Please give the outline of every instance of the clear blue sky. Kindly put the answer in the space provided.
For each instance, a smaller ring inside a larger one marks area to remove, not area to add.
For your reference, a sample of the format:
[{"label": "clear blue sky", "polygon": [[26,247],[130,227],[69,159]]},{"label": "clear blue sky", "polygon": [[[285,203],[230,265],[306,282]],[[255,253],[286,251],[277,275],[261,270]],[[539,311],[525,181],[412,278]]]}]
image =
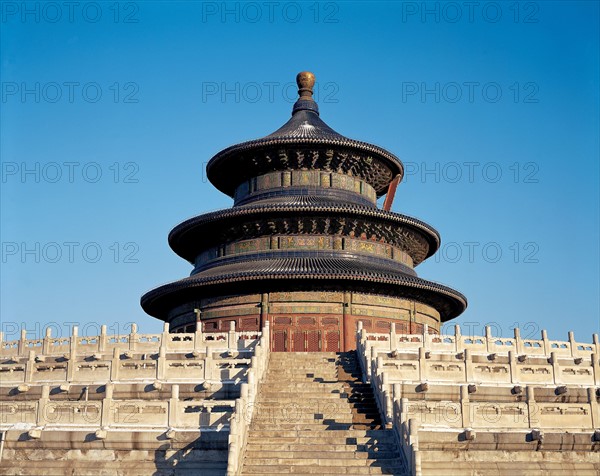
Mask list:
[{"label": "clear blue sky", "polygon": [[142,312],[138,298],[153,286],[188,275],[192,268],[169,249],[166,238],[171,228],[188,217],[231,205],[232,200],[216,191],[203,177],[205,161],[230,144],[269,134],[288,119],[295,93],[292,83],[298,71],[309,70],[316,74],[321,117],[340,134],[384,146],[405,161],[408,176],[398,189],[393,210],[425,220],[442,233],[442,252],[416,269],[422,277],[454,286],[469,298],[469,308],[456,322],[479,333],[485,323],[494,323],[494,333],[510,336],[515,323],[533,337],[544,327],[553,339],[564,339],[569,329],[583,342],[599,329],[599,2],[541,2],[483,2],[472,9],[464,2],[291,2],[267,3],[177,2],[82,3],[69,9],[60,2],[3,2],[1,30],[2,279],[1,286],[1,328],[14,339],[16,326],[24,325],[33,337],[50,321],[63,335],[74,322],[90,335],[105,323],[113,333],[134,320],[144,332],[157,332],[161,324]]}]

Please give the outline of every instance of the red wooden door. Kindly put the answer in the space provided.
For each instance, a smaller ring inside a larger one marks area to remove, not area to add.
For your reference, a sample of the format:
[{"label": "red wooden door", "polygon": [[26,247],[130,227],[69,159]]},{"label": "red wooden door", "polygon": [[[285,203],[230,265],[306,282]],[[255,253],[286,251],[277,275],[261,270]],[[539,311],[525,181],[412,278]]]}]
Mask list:
[{"label": "red wooden door", "polygon": [[272,351],[277,352],[283,352],[287,351],[287,347],[286,343],[287,339],[287,332],[284,330],[273,330],[272,334]]},{"label": "red wooden door", "polygon": [[340,331],[325,331],[325,351],[330,352],[340,352]]},{"label": "red wooden door", "polygon": [[293,332],[292,351],[295,352],[302,352],[306,351],[305,344],[305,339],[304,332],[300,330],[294,330]]},{"label": "red wooden door", "polygon": [[317,330],[309,330],[305,332],[305,350],[309,352],[317,352],[321,350],[321,332]]}]

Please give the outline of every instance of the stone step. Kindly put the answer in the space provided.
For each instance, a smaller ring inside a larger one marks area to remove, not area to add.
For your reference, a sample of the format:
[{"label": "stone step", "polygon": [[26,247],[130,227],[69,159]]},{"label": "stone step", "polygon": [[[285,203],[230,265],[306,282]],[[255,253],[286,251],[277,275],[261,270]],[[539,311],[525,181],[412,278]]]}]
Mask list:
[{"label": "stone step", "polygon": [[297,392],[303,392],[308,393],[312,392],[317,393],[329,393],[333,392],[337,393],[360,394],[372,394],[372,389],[368,386],[350,386],[339,383],[327,383],[309,384],[305,383],[289,384],[274,383],[264,382],[264,387],[259,389],[259,394],[268,392],[271,393],[288,393],[292,391]]},{"label": "stone step", "polygon": [[285,402],[301,402],[307,400],[314,400],[331,399],[348,401],[364,401],[369,400],[374,401],[374,396],[367,393],[357,393],[341,392],[333,390],[325,391],[324,389],[317,391],[306,389],[300,389],[292,391],[280,391],[280,392],[269,389],[263,389],[258,392],[259,401],[265,400],[271,401],[276,399]]},{"label": "stone step", "polygon": [[410,474],[401,467],[378,467],[374,466],[361,468],[353,467],[348,468],[342,467],[329,467],[325,468],[321,467],[305,466],[284,466],[280,465],[270,466],[255,466],[249,465],[244,467],[243,474],[292,474],[297,476],[308,475],[313,475],[317,474],[321,476],[348,475],[389,475],[402,476]]},{"label": "stone step", "polygon": [[350,439],[360,442],[364,439],[371,441],[392,441],[387,438],[392,438],[393,434],[383,429],[369,429],[361,428],[357,429],[353,428],[346,430],[331,430],[323,428],[321,424],[321,428],[309,430],[285,429],[273,429],[273,427],[266,429],[253,428],[251,425],[249,431],[249,437],[261,438],[261,441],[268,439],[272,442],[274,439],[285,438],[299,439],[306,440],[321,439],[329,441],[347,441]]},{"label": "stone step", "polygon": [[[373,416],[365,415],[338,415],[322,416],[318,415],[314,416],[301,416],[297,417],[293,416],[280,416],[258,415],[252,419],[252,424],[276,423],[277,425],[282,424],[304,424],[319,423],[323,425],[330,425],[335,423],[344,424],[350,423],[359,424],[374,424],[374,420],[380,416],[378,415]],[[379,424],[378,420],[375,424]]]},{"label": "stone step", "polygon": [[[340,452],[368,452],[372,453],[387,452],[398,454],[399,450],[395,441],[385,442],[370,442],[371,440],[367,438],[361,439],[362,443],[350,444],[341,444],[329,442],[322,442],[317,441],[312,444],[307,444],[306,440],[299,438],[281,438],[279,439],[271,439],[271,443],[264,441],[254,444],[249,444],[247,451],[278,451],[301,452],[311,453],[321,451],[326,447],[327,451]],[[295,442],[286,442],[290,440]]]},{"label": "stone step", "polygon": [[270,466],[278,465],[285,466],[317,466],[322,468],[329,466],[355,467],[384,466],[402,467],[402,462],[399,458],[393,459],[386,459],[379,461],[370,459],[338,458],[332,455],[332,457],[326,458],[312,458],[308,457],[292,458],[283,458],[279,457],[269,458],[264,457],[256,458],[246,458],[244,462],[251,466],[257,465]]},{"label": "stone step", "polygon": [[332,387],[341,388],[364,389],[368,389],[372,391],[370,384],[366,383],[351,381],[341,381],[336,378],[330,379],[321,379],[314,377],[318,380],[301,380],[291,379],[283,382],[280,378],[269,380],[269,379],[262,381],[267,384],[272,385],[276,388],[297,387],[311,386],[312,387]]},{"label": "stone step", "polygon": [[329,398],[325,399],[305,400],[290,402],[280,401],[279,399],[267,400],[262,398],[255,402],[255,408],[259,409],[271,409],[275,410],[292,409],[308,410],[312,409],[319,410],[321,404],[328,409],[335,408],[343,409],[346,408],[377,408],[377,405],[374,399],[363,399],[354,402],[350,402],[346,399],[338,398],[339,402],[336,404],[329,401]]},{"label": "stone step", "polygon": [[336,408],[361,406],[359,405],[367,406],[371,405],[376,407],[376,402],[374,398],[365,396],[346,396],[335,393],[299,397],[291,393],[289,393],[284,396],[279,396],[275,394],[261,394],[255,404],[256,405],[264,404],[269,405],[275,402],[283,406],[299,405],[305,402],[309,402],[315,408],[322,408],[317,405],[326,405],[330,409],[332,405]]},{"label": "stone step", "polygon": [[317,419],[336,418],[338,417],[343,418],[355,416],[374,418],[379,418],[379,413],[376,408],[368,409],[338,408],[328,408],[324,405],[321,410],[311,409],[281,409],[277,410],[260,408],[255,410],[253,414],[253,418],[263,418],[290,419]]},{"label": "stone step", "polygon": [[310,371],[312,369],[316,369],[333,370],[337,371],[340,367],[334,362],[311,362],[307,361],[285,362],[275,362],[271,361],[269,364],[268,370],[275,369],[293,369],[297,370],[302,369],[306,369]]},{"label": "stone step", "polygon": [[335,378],[338,376],[338,371],[334,369],[313,369],[309,370],[305,369],[270,369],[265,372],[266,378],[279,377],[283,375],[291,375],[295,377],[321,377],[325,376]]},{"label": "stone step", "polygon": [[253,447],[246,450],[246,461],[250,461],[260,459],[274,459],[278,460],[285,459],[299,460],[312,459],[323,459],[327,460],[338,459],[378,460],[382,462],[386,460],[397,460],[400,454],[396,451],[356,451],[355,449],[331,451],[310,451],[302,450],[298,451],[288,450],[260,450]]},{"label": "stone step", "polygon": [[371,418],[376,419],[380,417],[379,413],[376,408],[364,409],[355,409],[350,407],[342,408],[336,408],[333,406],[328,407],[324,405],[319,409],[314,408],[310,409],[279,409],[279,410],[260,408],[255,409],[253,415],[253,419],[260,418],[291,419],[316,419],[339,418],[359,417],[364,418]]},{"label": "stone step", "polygon": [[[276,426],[278,430],[312,431],[314,432],[321,431],[341,430],[364,429],[377,429],[381,427],[381,425],[377,423],[364,423],[358,422],[338,423],[334,422],[320,423],[290,423],[278,422]],[[254,430],[265,430],[269,429],[273,430],[274,426],[274,422],[252,422],[250,428]]]},{"label": "stone step", "polygon": [[328,445],[328,447],[350,447],[360,449],[375,447],[374,448],[390,449],[398,447],[396,440],[392,435],[381,437],[366,437],[328,436],[324,435],[322,436],[288,436],[272,437],[266,436],[262,437],[255,443],[250,442],[248,447],[259,447],[266,446],[270,448],[291,447],[304,447],[314,449],[323,449],[324,445]]},{"label": "stone step", "polygon": [[339,363],[335,361],[331,361],[325,360],[317,361],[306,359],[298,359],[291,361],[277,361],[271,360],[269,363],[269,368],[291,368],[314,367],[319,367],[336,369],[339,368]]}]

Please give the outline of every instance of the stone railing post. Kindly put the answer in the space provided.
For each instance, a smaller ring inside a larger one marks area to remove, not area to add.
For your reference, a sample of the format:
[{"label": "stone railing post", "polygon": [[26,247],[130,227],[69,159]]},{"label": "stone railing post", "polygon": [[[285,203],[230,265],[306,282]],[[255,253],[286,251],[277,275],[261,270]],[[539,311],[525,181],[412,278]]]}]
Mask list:
[{"label": "stone railing post", "polygon": [[593,371],[594,383],[596,385],[600,385],[600,365],[599,354],[595,353],[591,353],[591,358]]},{"label": "stone railing post", "polygon": [[270,321],[266,320],[261,336],[261,340],[263,343],[264,348],[268,358],[271,348],[270,344],[271,340],[270,327]]},{"label": "stone railing post", "polygon": [[462,417],[462,424],[463,428],[467,428],[472,426],[471,418],[470,399],[468,389],[468,385],[460,385],[460,401]]},{"label": "stone railing post", "polygon": [[159,352],[157,362],[156,371],[157,369],[156,377],[158,380],[162,380],[166,379],[166,371],[167,365],[166,350],[164,346],[159,347]]},{"label": "stone railing post", "polygon": [[137,343],[138,339],[137,332],[137,324],[132,322],[129,337],[129,350],[136,350],[137,348]]},{"label": "stone railing post", "polygon": [[179,411],[179,392],[180,388],[178,384],[172,384],[171,389],[171,397],[168,403],[168,427],[175,427],[179,426],[179,417],[178,419]]},{"label": "stone railing post", "polygon": [[430,349],[430,347],[431,343],[430,343],[428,326],[427,324],[423,324],[422,341],[422,347],[426,349]]},{"label": "stone railing post", "polygon": [[408,419],[409,411],[409,402],[408,398],[404,397],[403,396],[400,400],[399,422],[401,426],[406,424]]},{"label": "stone railing post", "polygon": [[212,352],[209,346],[207,346],[205,352],[206,353],[204,361],[204,377],[205,381],[211,380],[212,378],[213,365],[214,365],[212,356]]},{"label": "stone railing post", "polygon": [[26,340],[27,330],[25,329],[21,329],[20,340],[19,339],[18,350],[18,354],[19,356],[23,356],[25,355],[26,347]]},{"label": "stone railing post", "polygon": [[485,330],[486,350],[489,354],[490,353],[492,352],[493,344],[493,339],[490,326],[485,326]]},{"label": "stone railing post", "polygon": [[160,343],[160,348],[164,347],[166,351],[168,348],[169,350],[169,345],[170,341],[169,336],[169,324],[170,323],[166,322],[163,325],[163,329],[161,334]]},{"label": "stone railing post", "polygon": [[553,376],[554,384],[557,384],[562,383],[562,379],[560,373],[560,369],[558,361],[557,353],[555,352],[551,352],[550,357],[550,361],[552,365],[553,369]]},{"label": "stone railing post", "polygon": [[473,365],[471,351],[472,350],[464,348],[463,353],[464,357],[465,373],[465,380],[467,383],[472,382],[473,378]]},{"label": "stone railing post", "polygon": [[46,424],[47,420],[46,416],[49,410],[47,407],[50,401],[49,396],[50,389],[49,385],[43,385],[42,388],[41,396],[38,402],[38,405],[36,419],[36,426],[42,426]]},{"label": "stone railing post", "polygon": [[236,330],[236,325],[235,321],[231,321],[228,333],[228,342],[227,346],[229,350],[235,350],[238,348],[237,341],[236,333],[235,328]]},{"label": "stone railing post", "polygon": [[458,353],[462,351],[463,349],[462,340],[462,336],[460,327],[458,324],[454,326],[455,347],[455,351]]},{"label": "stone railing post", "polygon": [[590,405],[591,414],[592,422],[592,428],[600,428],[600,412],[598,403],[595,392],[596,392],[594,388],[588,387],[587,391],[588,393],[588,401]]},{"label": "stone railing post", "polygon": [[523,343],[520,334],[520,329],[516,326],[514,329],[515,349],[518,355],[519,354],[523,354],[524,352],[523,347]]},{"label": "stone railing post", "polygon": [[101,427],[111,426],[109,425],[113,422],[112,405],[113,399],[114,387],[112,383],[108,383],[105,385],[106,393],[104,399],[102,400]]},{"label": "stone railing post", "polygon": [[421,382],[424,382],[427,378],[428,373],[427,371],[426,352],[427,352],[425,348],[423,347],[419,347],[418,351],[419,371],[419,378]]},{"label": "stone railing post", "polygon": [[[395,350],[397,346],[397,344],[396,323],[391,323],[389,337],[389,351],[391,352]],[[359,321],[360,327],[361,330],[362,328],[362,323],[363,322]]]},{"label": "stone railing post", "polygon": [[409,429],[409,445],[411,446],[412,454],[412,459],[411,463],[413,476],[421,475],[421,470],[420,465],[418,460],[417,462],[416,454],[418,450],[418,423],[416,419],[411,419],[408,421]]},{"label": "stone railing post", "polygon": [[569,330],[568,334],[568,338],[570,349],[570,353],[572,357],[576,357],[577,352],[577,348],[574,336],[574,332]]},{"label": "stone railing post", "polygon": [[78,349],[79,345],[78,326],[73,326],[72,330],[72,334],[70,338],[70,361],[75,361],[77,357]]},{"label": "stone railing post", "polygon": [[24,380],[25,383],[29,383],[33,381],[33,374],[35,371],[35,352],[34,350],[30,350],[28,354],[28,359],[26,365],[25,371]]},{"label": "stone railing post", "polygon": [[196,328],[194,334],[194,349],[198,351],[201,350],[202,347],[204,343],[203,326],[202,321],[198,319],[196,322]]},{"label": "stone railing post", "polygon": [[101,329],[99,338],[98,343],[98,351],[102,353],[106,351],[107,347],[108,338],[107,337],[107,326],[105,325],[101,325]]},{"label": "stone railing post", "polygon": [[537,416],[538,410],[537,404],[535,400],[535,394],[533,386],[527,384],[526,391],[526,397],[527,401],[528,413],[529,427],[534,428],[537,426],[538,422]]},{"label": "stone railing post", "polygon": [[544,354],[549,357],[551,350],[551,349],[549,341],[547,335],[547,331],[542,329],[541,333],[542,341],[543,341],[542,346],[544,350]]},{"label": "stone railing post", "polygon": [[375,378],[376,374],[377,356],[377,350],[375,347],[371,347],[371,359],[369,362],[369,376],[371,383]]},{"label": "stone railing post", "polygon": [[118,347],[113,347],[113,354],[111,362],[110,373],[110,380],[113,382],[118,381],[119,370],[120,366],[120,351]]},{"label": "stone railing post", "polygon": [[592,341],[595,347],[595,352],[597,356],[600,355],[600,339],[598,334],[594,333],[592,336]]},{"label": "stone railing post", "polygon": [[515,351],[511,350],[510,350],[508,352],[508,357],[510,373],[510,382],[513,383],[517,383],[519,379],[518,378],[518,372]]},{"label": "stone railing post", "polygon": [[43,355],[47,355],[49,354],[51,350],[50,346],[51,332],[51,327],[47,327],[45,331],[45,335],[43,339],[42,352]]}]

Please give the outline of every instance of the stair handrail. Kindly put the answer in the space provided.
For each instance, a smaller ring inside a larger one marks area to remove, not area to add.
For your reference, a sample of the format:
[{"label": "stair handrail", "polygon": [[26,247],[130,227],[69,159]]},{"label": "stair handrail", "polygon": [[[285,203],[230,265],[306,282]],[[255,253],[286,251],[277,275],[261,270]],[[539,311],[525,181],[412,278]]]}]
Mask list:
[{"label": "stair handrail", "polygon": [[238,476],[241,472],[248,439],[248,429],[252,420],[259,384],[263,379],[267,368],[270,354],[270,333],[269,320],[264,326],[259,340],[254,350],[247,376],[247,382],[240,384],[240,396],[235,403],[235,410],[231,418],[228,442],[227,476]]}]

